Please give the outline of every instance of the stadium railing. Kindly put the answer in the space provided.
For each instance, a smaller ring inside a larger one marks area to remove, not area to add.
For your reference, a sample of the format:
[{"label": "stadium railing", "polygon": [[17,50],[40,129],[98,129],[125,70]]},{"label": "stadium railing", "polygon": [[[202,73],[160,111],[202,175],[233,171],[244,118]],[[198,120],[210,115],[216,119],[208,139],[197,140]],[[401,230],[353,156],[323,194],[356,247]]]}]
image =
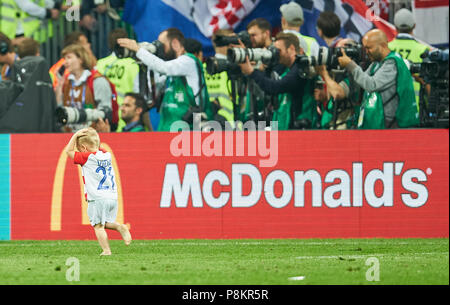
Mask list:
[{"label": "stadium railing", "polygon": [[[132,28],[132,26],[121,20],[114,20],[107,15],[94,12],[93,15],[97,21],[96,27],[93,31],[89,31],[81,27],[80,26],[78,21],[69,21],[66,17],[65,13],[61,14],[60,18],[53,23],[53,36],[49,38],[45,42],[41,44],[40,49],[41,56],[45,57],[49,62],[51,66],[60,59],[61,53],[63,47],[64,37],[71,32],[76,31],[82,31],[88,38],[94,55],[99,59],[109,55],[110,51],[108,47],[108,33],[112,30],[118,28],[125,28],[128,33],[129,37],[135,39],[136,36]],[[118,11],[119,15],[122,15],[122,11]]]}]

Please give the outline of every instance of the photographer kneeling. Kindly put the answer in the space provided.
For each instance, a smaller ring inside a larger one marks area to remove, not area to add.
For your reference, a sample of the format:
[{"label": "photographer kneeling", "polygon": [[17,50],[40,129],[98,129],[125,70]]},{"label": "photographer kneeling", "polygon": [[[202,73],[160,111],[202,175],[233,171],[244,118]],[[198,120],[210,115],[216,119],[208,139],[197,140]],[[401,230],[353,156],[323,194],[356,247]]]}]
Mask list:
[{"label": "photographer kneeling", "polygon": [[358,128],[363,129],[367,129],[404,128],[417,126],[419,122],[419,117],[416,104],[412,78],[409,70],[400,55],[391,51],[388,47],[388,41],[385,33],[377,29],[368,32],[363,38],[362,43],[370,60],[372,63],[365,72],[343,52],[343,56],[338,58],[340,66],[346,69],[353,79],[364,91],[358,121]]},{"label": "photographer kneeling", "polygon": [[[163,47],[163,59],[153,54],[134,40],[128,39],[118,39],[119,45],[128,49],[136,53],[136,57],[144,63],[149,69],[168,76],[168,83],[161,106],[160,111],[161,119],[158,126],[158,131],[169,131],[173,122],[184,120],[192,124],[192,116],[193,112],[205,112],[209,120],[212,117],[208,95],[203,73],[203,67],[199,60],[192,54],[186,52],[184,46],[184,36],[181,31],[175,28],[170,28],[161,32],[158,38],[159,47]],[[155,53],[161,53],[156,50]]]},{"label": "photographer kneeling", "polygon": [[[240,65],[243,74],[247,75],[266,93],[272,95],[278,95],[278,105],[274,105],[275,108],[272,120],[278,121],[278,130],[284,130],[289,129],[294,127],[294,121],[298,120],[300,116],[304,115],[308,110],[303,108],[303,101],[305,89],[308,81],[300,76],[299,66],[296,60],[298,54],[304,51],[300,49],[298,39],[294,34],[288,33],[279,33],[276,37],[274,45],[279,50],[279,63],[287,68],[280,79],[272,79],[266,76],[264,72],[254,69],[247,57],[246,62]],[[311,113],[315,113],[315,105],[313,105]],[[312,117],[308,120],[313,121]]]}]

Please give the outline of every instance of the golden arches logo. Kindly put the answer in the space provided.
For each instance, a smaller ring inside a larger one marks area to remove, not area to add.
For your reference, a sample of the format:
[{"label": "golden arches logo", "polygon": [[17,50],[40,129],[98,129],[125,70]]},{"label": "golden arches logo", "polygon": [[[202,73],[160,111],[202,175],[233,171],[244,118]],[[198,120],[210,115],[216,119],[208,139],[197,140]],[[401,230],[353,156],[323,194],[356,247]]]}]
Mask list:
[{"label": "golden arches logo", "polygon": [[[59,157],[54,177],[52,196],[51,208],[50,231],[61,231],[62,213],[62,203],[64,180],[65,170],[68,157],[64,149],[63,149]],[[112,163],[115,174],[118,194],[118,205],[117,222],[122,223],[124,219],[123,206],[123,200],[121,182],[119,170],[115,157],[110,147],[105,143],[101,143],[102,148],[110,152],[111,154]],[[81,204],[82,216],[81,221],[82,225],[89,225],[90,223],[87,214],[87,203],[84,194],[84,184],[82,174],[81,167],[77,165],[81,197]]]}]

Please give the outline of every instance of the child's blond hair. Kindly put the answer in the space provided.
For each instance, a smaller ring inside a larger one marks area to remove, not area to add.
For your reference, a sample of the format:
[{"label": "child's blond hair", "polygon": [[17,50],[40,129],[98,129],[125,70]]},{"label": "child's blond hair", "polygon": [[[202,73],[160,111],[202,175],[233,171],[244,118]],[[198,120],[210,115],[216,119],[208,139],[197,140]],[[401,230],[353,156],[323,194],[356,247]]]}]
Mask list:
[{"label": "child's blond hair", "polygon": [[86,135],[81,136],[77,138],[77,149],[80,150],[82,144],[83,145],[87,146],[90,150],[98,150],[98,149],[100,145],[100,140],[99,136],[97,132],[94,128],[89,127]]}]

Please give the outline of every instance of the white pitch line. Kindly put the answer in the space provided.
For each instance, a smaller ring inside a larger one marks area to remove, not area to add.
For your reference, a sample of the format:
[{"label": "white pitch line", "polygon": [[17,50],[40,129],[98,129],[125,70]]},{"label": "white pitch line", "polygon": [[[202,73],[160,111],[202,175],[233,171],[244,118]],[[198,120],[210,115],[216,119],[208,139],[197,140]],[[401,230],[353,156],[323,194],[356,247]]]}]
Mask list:
[{"label": "white pitch line", "polygon": [[[399,242],[387,240],[379,241],[347,241],[343,240],[334,242],[330,241],[323,242],[317,241],[309,241],[286,239],[289,241],[254,241],[238,241],[230,239],[229,242],[211,240],[211,242],[199,241],[200,242],[181,240],[178,241],[164,242],[168,240],[135,240],[134,244],[139,245],[158,244],[162,246],[222,246],[239,245],[272,246],[280,246],[284,245],[291,246],[321,246],[325,245],[344,246],[375,245],[407,245],[413,243],[417,243],[417,241],[405,241]],[[39,246],[40,242],[30,244],[26,243],[21,244],[16,242],[12,243],[8,241],[0,241],[0,246]],[[58,246],[65,245],[67,241],[55,241],[51,242],[45,241],[41,241],[47,246]],[[434,242],[423,242],[419,245],[434,245]],[[93,242],[96,240],[74,240],[78,242]]]},{"label": "white pitch line", "polygon": [[305,278],[305,276],[297,276],[293,277],[289,277],[288,280],[298,280],[296,281],[304,280]]},{"label": "white pitch line", "polygon": [[[355,242],[351,243],[347,242],[303,242],[298,242],[291,243],[285,242],[223,242],[179,242],[161,243],[161,246],[227,246],[234,245],[257,246],[322,246],[326,245],[343,246],[349,246],[372,245],[376,246],[379,245],[383,245],[387,246],[396,245],[408,245],[412,243],[408,242],[394,242],[390,243],[386,242]],[[429,245],[435,245],[435,243],[421,243],[420,245],[424,246]],[[142,245],[146,245],[149,243],[143,243],[135,242],[135,244]],[[157,244],[158,242],[154,240],[150,242],[152,243]]]},{"label": "white pitch line", "polygon": [[341,255],[335,256],[337,255],[325,256],[302,256],[294,257],[297,259],[340,259],[338,258],[347,259],[356,259],[370,257],[376,257],[397,256],[408,256],[425,255],[429,255],[444,254],[449,255],[449,252],[414,252],[415,253],[397,254],[399,253],[385,254],[373,254],[351,255]]}]

